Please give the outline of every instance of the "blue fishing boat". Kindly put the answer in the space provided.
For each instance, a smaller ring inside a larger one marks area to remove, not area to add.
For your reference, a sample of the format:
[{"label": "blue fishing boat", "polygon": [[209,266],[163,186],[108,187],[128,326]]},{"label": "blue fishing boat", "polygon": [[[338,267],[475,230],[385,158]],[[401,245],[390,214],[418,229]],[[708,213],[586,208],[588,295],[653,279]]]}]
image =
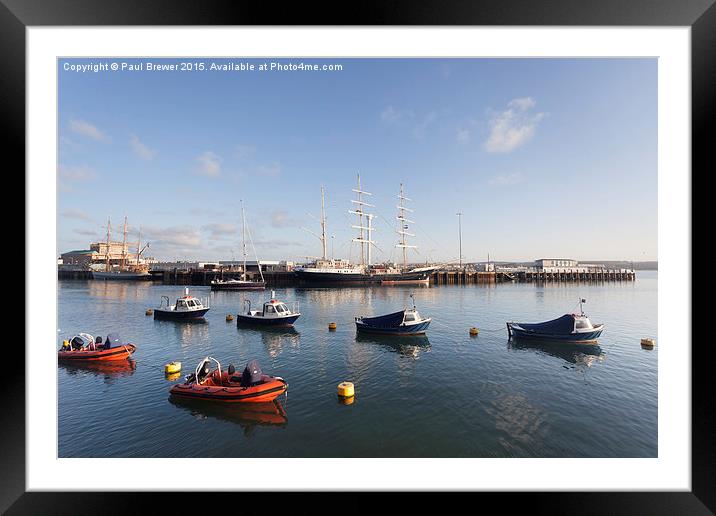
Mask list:
[{"label": "blue fishing boat", "polygon": [[[412,308],[406,308],[400,311],[385,315],[373,317],[356,317],[355,320],[356,327],[358,332],[392,335],[420,335],[425,333],[432,319],[428,317],[421,317],[414,304]],[[412,293],[409,297],[413,298]]]},{"label": "blue fishing boat", "polygon": [[507,322],[508,334],[510,338],[523,339],[532,339],[579,343],[585,343],[596,342],[604,328],[604,324],[593,324],[582,310],[582,304],[587,301],[581,298],[579,303],[580,313],[566,314],[556,319],[540,323],[525,323]]}]

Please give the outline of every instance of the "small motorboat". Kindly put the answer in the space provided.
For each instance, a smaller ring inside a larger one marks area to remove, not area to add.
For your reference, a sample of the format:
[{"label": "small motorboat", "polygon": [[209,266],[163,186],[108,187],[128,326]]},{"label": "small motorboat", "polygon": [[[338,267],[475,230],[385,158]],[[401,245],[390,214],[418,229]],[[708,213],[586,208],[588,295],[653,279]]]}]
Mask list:
[{"label": "small motorboat", "polygon": [[566,314],[556,319],[540,323],[526,323],[506,322],[509,338],[530,339],[579,343],[587,343],[596,342],[604,328],[604,324],[592,324],[582,309],[582,304],[586,303],[586,299],[580,299],[579,305],[580,313]]},{"label": "small motorboat", "polygon": [[170,305],[169,296],[162,296],[159,307],[153,310],[154,319],[189,320],[203,318],[210,308],[208,298],[203,301],[198,298],[189,295],[189,289],[186,287],[184,296],[177,299],[174,305]]},{"label": "small motorboat", "polygon": [[58,351],[58,360],[65,362],[115,361],[128,359],[136,350],[136,346],[130,343],[124,343],[117,333],[110,333],[103,343],[101,337],[94,338],[91,334],[85,333],[80,333],[68,341],[64,341],[62,346]]},{"label": "small motorboat", "polygon": [[[217,359],[208,356],[200,361],[194,373],[187,376],[184,383],[174,385],[170,390],[170,395],[201,400],[237,403],[238,402],[248,402],[257,403],[271,401],[287,391],[288,385],[282,377],[264,375],[257,361],[253,360],[249,362],[242,373],[236,373],[234,366],[230,364],[226,371],[222,371],[221,365]],[[216,363],[216,367],[212,372],[211,367],[212,362]]]},{"label": "small motorboat", "polygon": [[262,310],[251,310],[251,302],[247,298],[244,302],[245,309],[243,313],[237,313],[237,325],[245,324],[263,326],[291,326],[301,316],[296,302],[293,307],[289,307],[286,303],[276,299],[274,291],[272,291],[270,300],[264,303]]},{"label": "small motorboat", "polygon": [[413,299],[413,307],[389,314],[375,317],[355,317],[355,323],[358,332],[392,335],[420,335],[425,333],[432,319],[429,317],[422,317],[417,310],[414,301],[413,293],[409,296]]}]

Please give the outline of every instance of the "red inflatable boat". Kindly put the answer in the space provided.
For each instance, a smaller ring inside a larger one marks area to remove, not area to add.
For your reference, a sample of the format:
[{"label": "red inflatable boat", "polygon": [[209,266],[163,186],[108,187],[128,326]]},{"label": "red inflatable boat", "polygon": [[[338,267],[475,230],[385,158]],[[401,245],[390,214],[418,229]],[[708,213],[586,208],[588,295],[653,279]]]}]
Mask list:
[{"label": "red inflatable boat", "polygon": [[[226,402],[234,403],[241,402],[249,402],[256,403],[272,401],[287,390],[288,384],[282,377],[264,375],[256,361],[250,361],[243,373],[236,373],[231,364],[226,371],[222,371],[220,363],[212,357],[206,357],[198,365],[195,372],[187,377],[187,381],[182,384],[175,384],[170,391],[170,395],[200,400]],[[212,361],[216,363],[216,367],[212,372],[210,365]]]},{"label": "red inflatable boat", "polygon": [[101,339],[97,339],[86,333],[81,333],[74,337],[69,341],[65,341],[58,352],[58,360],[65,362],[87,362],[127,360],[136,350],[136,346],[129,343],[122,343],[118,334],[112,333],[108,335],[106,341],[102,344]]}]

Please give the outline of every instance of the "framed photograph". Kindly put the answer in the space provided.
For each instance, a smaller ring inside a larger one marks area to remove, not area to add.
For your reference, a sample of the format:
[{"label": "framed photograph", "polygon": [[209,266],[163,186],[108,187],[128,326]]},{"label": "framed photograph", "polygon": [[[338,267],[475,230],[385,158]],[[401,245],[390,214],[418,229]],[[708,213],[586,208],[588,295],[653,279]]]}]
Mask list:
[{"label": "framed photograph", "polygon": [[708,2],[575,3],[475,5],[359,4],[351,21],[293,8],[277,13],[256,6],[143,3],[24,2],[4,0],[0,10],[7,138],[26,168],[26,329],[24,367],[11,367],[5,398],[3,456],[10,472],[1,503],[10,514],[55,512],[88,513],[110,505],[121,512],[134,506],[126,492],[233,491],[406,491],[523,492],[520,501],[541,512],[710,513],[714,507],[712,403],[705,397],[708,357],[691,343],[691,176],[709,141],[705,129],[712,121],[716,8]]}]

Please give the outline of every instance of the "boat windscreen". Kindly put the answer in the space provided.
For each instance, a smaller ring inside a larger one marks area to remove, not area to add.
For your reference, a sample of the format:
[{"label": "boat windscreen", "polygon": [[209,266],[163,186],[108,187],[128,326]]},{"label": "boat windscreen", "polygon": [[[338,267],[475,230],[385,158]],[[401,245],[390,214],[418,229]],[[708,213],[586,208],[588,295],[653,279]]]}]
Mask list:
[{"label": "boat windscreen", "polygon": [[122,345],[124,345],[123,344],[118,333],[109,333],[105,342],[105,349],[108,349],[114,347],[118,347]]}]

